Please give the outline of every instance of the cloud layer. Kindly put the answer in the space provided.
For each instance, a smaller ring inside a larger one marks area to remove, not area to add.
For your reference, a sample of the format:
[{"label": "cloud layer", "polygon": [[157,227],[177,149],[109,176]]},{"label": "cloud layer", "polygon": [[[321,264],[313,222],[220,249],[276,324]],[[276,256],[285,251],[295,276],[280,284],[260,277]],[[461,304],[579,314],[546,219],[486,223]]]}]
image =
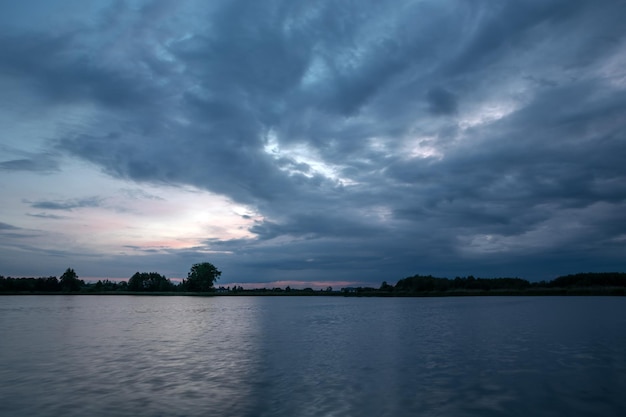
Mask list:
[{"label": "cloud layer", "polygon": [[[552,0],[518,2],[412,1],[341,2],[231,1],[218,2],[106,2],[90,10],[69,2],[71,14],[53,10],[54,19],[33,21],[17,6],[1,6],[14,23],[0,30],[0,84],[8,86],[0,113],[17,116],[16,125],[40,118],[50,120],[51,130],[33,132],[8,128],[0,161],[0,179],[25,172],[48,173],[63,169],[62,157],[83,160],[115,179],[142,185],[197,188],[220,196],[246,209],[250,223],[244,237],[226,238],[209,234],[196,247],[161,249],[159,255],[178,264],[206,255],[233,270],[233,280],[348,280],[378,282],[416,273],[455,275],[516,275],[531,279],[584,270],[624,269],[626,250],[626,55],[625,2]],[[30,209],[67,211],[100,205],[103,199],[92,194],[30,200]],[[17,139],[22,134],[38,146],[30,148]]]}]

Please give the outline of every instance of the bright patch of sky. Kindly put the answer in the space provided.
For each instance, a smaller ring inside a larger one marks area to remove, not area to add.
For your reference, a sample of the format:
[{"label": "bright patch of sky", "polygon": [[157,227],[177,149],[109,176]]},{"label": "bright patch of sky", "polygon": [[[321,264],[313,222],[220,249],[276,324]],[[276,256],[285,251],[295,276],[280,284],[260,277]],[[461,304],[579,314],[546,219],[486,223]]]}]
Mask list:
[{"label": "bright patch of sky", "polygon": [[354,185],[358,183],[346,177],[341,176],[342,167],[337,165],[326,163],[315,149],[303,143],[292,144],[286,147],[281,146],[274,132],[269,132],[266,138],[266,142],[264,146],[264,151],[275,159],[280,160],[285,158],[294,162],[280,168],[292,175],[297,174],[311,178],[316,175],[321,175],[344,186]]},{"label": "bright patch of sky", "polygon": [[[98,251],[126,252],[130,250],[142,251],[151,249],[162,250],[190,248],[200,246],[205,239],[231,240],[252,237],[248,230],[255,218],[254,212],[240,204],[235,204],[227,198],[192,187],[181,187],[141,184],[115,179],[103,174],[93,166],[75,160],[67,159],[62,162],[59,172],[43,175],[34,173],[26,175],[6,174],[9,180],[2,184],[3,192],[14,197],[5,202],[3,209],[4,221],[39,235],[49,249],[59,245],[58,239],[68,230],[74,230],[72,237],[64,242],[75,249]],[[64,184],[60,190],[58,184]]]}]

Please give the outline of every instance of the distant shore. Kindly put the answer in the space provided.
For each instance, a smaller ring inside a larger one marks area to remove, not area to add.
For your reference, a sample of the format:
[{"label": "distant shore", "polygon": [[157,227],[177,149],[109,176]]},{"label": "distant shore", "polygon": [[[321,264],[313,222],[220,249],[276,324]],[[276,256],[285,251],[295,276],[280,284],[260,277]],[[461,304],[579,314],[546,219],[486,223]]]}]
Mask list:
[{"label": "distant shore", "polygon": [[[332,296],[355,297],[456,297],[479,296],[626,296],[626,273],[618,272],[605,272],[601,273],[584,273],[562,276],[550,281],[532,282],[519,278],[483,278],[470,276],[451,279],[420,275],[416,275],[401,279],[393,286],[384,281],[378,288],[370,287],[346,287],[339,290],[328,287],[324,289],[293,289],[288,286],[284,288],[259,288],[245,289],[240,286],[226,287],[207,286],[203,292],[189,291],[189,286],[172,284],[168,279],[156,273],[144,274],[137,273],[131,280],[131,284],[124,282],[99,281],[95,283],[86,283],[74,277],[69,287],[63,279],[59,281],[56,277],[36,278],[22,278],[0,277],[0,295],[115,295],[190,296]],[[156,277],[158,285],[134,285],[133,278],[144,275],[151,279]]]},{"label": "distant shore", "polygon": [[405,292],[386,292],[374,290],[349,293],[342,291],[329,291],[321,290],[305,291],[301,290],[281,291],[266,289],[253,289],[240,291],[235,293],[214,291],[210,292],[161,292],[99,291],[57,292],[33,291],[17,291],[1,292],[0,296],[5,295],[9,296],[20,295],[48,295],[55,296],[72,295],[91,296],[95,295],[142,296],[181,296],[204,297],[230,297],[253,296],[280,297],[369,297],[402,298],[460,297],[495,296],[626,296],[626,288],[617,287],[589,288],[580,287],[576,288],[549,288],[518,290],[482,290],[460,291],[455,290],[445,291]]}]

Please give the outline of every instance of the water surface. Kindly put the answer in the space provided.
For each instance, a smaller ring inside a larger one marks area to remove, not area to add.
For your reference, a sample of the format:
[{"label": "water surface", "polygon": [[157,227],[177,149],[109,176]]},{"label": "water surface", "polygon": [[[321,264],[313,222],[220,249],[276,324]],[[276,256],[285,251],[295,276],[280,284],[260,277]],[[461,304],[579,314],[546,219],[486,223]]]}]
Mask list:
[{"label": "water surface", "polygon": [[427,298],[76,296],[0,296],[0,416],[475,416],[626,416],[626,297],[499,297]]}]

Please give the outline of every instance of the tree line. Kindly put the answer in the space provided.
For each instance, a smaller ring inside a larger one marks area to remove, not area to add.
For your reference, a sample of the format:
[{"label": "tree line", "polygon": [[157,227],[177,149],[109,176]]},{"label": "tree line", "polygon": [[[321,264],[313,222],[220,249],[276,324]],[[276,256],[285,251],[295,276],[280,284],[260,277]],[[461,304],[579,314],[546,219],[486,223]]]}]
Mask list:
[{"label": "tree line", "polygon": [[557,277],[550,281],[531,282],[520,278],[478,278],[471,275],[466,277],[457,277],[453,279],[419,275],[409,277],[401,279],[395,285],[390,285],[385,282],[377,289],[360,289],[361,292],[376,292],[391,295],[410,295],[448,293],[455,293],[466,294],[479,292],[484,293],[492,292],[499,293],[518,293],[522,292],[531,293],[554,293],[558,290],[584,290],[615,289],[614,293],[620,295],[626,295],[626,273],[614,272],[606,273],[581,273]]},{"label": "tree line", "polygon": [[214,284],[222,273],[214,265],[208,262],[193,264],[186,278],[177,284],[157,272],[137,272],[127,281],[100,280],[95,283],[86,283],[80,279],[72,268],[68,268],[58,280],[55,276],[38,278],[6,278],[0,275],[0,293],[123,293],[127,292],[138,293],[216,292],[237,295],[328,295],[393,296],[452,295],[492,294],[559,294],[572,292],[583,294],[601,293],[605,294],[626,295],[626,273],[617,272],[599,273],[583,273],[561,276],[549,281],[532,282],[519,278],[483,278],[470,276],[451,279],[434,277],[430,275],[416,275],[400,279],[394,286],[384,281],[378,288],[370,287],[350,287],[335,291],[330,287],[316,291],[310,288],[299,290],[289,288],[257,289],[245,290],[240,286],[215,288]]},{"label": "tree line", "polygon": [[100,280],[95,283],[87,283],[79,278],[73,268],[67,268],[58,280],[55,276],[36,278],[16,278],[0,276],[0,293],[74,293],[78,292],[85,293],[128,292],[209,292],[214,290],[214,284],[222,272],[209,262],[193,264],[186,278],[179,283],[173,282],[165,276],[155,272],[137,272],[126,281],[120,281]]}]

